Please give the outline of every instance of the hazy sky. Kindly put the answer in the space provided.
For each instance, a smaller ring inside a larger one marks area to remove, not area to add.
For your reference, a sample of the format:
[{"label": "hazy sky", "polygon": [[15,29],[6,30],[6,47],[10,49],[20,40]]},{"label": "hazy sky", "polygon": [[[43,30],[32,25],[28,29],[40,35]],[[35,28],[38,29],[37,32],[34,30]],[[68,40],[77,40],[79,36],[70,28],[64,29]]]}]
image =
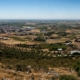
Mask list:
[{"label": "hazy sky", "polygon": [[0,19],[80,19],[80,0],[0,0]]}]

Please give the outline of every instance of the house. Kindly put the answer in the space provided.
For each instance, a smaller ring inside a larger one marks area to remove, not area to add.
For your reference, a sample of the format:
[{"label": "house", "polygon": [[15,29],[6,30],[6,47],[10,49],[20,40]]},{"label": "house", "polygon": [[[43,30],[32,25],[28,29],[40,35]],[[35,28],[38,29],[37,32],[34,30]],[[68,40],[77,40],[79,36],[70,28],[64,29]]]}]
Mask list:
[{"label": "house", "polygon": [[8,40],[8,38],[4,37],[0,37],[0,40]]},{"label": "house", "polygon": [[63,44],[69,45],[73,42],[70,41],[67,41]]},{"label": "house", "polygon": [[8,40],[8,38],[4,37],[3,40]]},{"label": "house", "polygon": [[78,38],[74,41],[76,42],[80,42],[80,38]]},{"label": "house", "polygon": [[62,51],[63,49],[62,48],[58,48],[58,51]]},{"label": "house", "polygon": [[75,54],[78,53],[80,54],[80,50],[72,50],[74,51],[70,51],[70,53],[71,55],[75,53]]}]

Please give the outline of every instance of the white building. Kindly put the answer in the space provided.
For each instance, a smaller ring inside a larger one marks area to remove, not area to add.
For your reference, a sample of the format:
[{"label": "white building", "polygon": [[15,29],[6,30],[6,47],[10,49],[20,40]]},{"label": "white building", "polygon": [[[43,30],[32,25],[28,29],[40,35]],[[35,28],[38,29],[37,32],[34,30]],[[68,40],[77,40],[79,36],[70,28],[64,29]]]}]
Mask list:
[{"label": "white building", "polygon": [[77,53],[80,53],[80,50],[74,50],[69,52],[72,54]]}]

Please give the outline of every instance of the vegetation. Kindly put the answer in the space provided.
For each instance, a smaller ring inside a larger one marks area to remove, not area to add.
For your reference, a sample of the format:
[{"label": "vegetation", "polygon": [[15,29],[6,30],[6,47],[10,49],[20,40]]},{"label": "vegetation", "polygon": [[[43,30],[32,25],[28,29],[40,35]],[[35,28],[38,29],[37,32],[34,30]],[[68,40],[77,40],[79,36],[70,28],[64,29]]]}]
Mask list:
[{"label": "vegetation", "polygon": [[[48,23],[42,21],[40,22],[41,23],[33,21],[35,22],[30,21],[29,23],[25,21],[8,21],[10,22],[5,22],[1,23],[0,21],[0,29],[1,37],[1,41],[6,42],[9,40],[5,40],[2,38],[8,38],[7,34],[5,34],[6,33],[8,33],[14,36],[10,36],[11,40],[22,42],[26,41],[26,40],[30,42],[31,40],[31,43],[34,42],[33,44],[28,44],[26,42],[23,44],[19,44],[11,45],[5,44],[0,42],[0,67],[5,68],[12,69],[17,71],[21,71],[25,72],[26,71],[31,72],[32,69],[36,71],[42,70],[47,73],[49,73],[50,70],[49,69],[53,68],[64,67],[66,69],[67,67],[69,72],[69,69],[71,73],[71,69],[74,69],[77,73],[78,77],[80,77],[80,55],[79,53],[69,54],[71,50],[77,50],[79,49],[77,45],[74,41],[80,34],[79,27],[80,26],[78,23],[77,27],[76,27],[72,27],[73,22],[69,22],[69,24],[65,24],[61,22],[58,25],[58,22],[54,22]],[[77,80],[74,76],[66,75],[61,75],[63,76],[53,77],[52,76],[52,80],[57,80],[58,77],[59,79],[60,80]],[[28,28],[24,26],[28,26],[34,27],[34,29],[38,29],[40,30],[39,34],[37,31],[34,32],[26,29]],[[69,44],[67,44],[70,40],[72,42],[72,43]],[[22,39],[20,36],[21,36],[26,39]],[[34,44],[35,43],[41,43],[39,44]],[[31,66],[31,71],[30,68],[28,66]],[[77,24],[75,23],[74,23],[74,26]],[[66,44],[63,43],[62,42],[66,42]],[[55,72],[50,72],[51,74]],[[2,26],[4,27],[2,30]],[[23,26],[26,28],[22,28]],[[4,33],[4,34],[6,35],[1,35]],[[60,43],[56,43],[59,41]],[[19,36],[18,36],[18,34],[21,35]],[[69,40],[68,42],[65,41]],[[53,42],[54,40],[54,43],[50,43]],[[52,40],[51,41],[51,42],[48,41]],[[73,41],[75,43],[73,44]],[[55,40],[59,40],[57,41]],[[35,38],[36,37],[38,38]]]},{"label": "vegetation", "polygon": [[[42,51],[40,46],[38,45],[22,45],[22,44],[15,46],[17,45],[8,45],[1,43],[0,44],[0,62],[4,64],[4,62],[7,66],[8,64],[8,68],[11,67],[12,64],[14,66],[11,68],[16,68],[16,65],[21,65],[21,69],[22,71],[24,66],[25,67],[29,65],[33,66],[31,67],[44,68],[45,69],[49,67],[49,66],[52,67],[72,67],[75,62],[79,60],[80,60],[80,59],[75,58],[75,59],[74,61],[73,57],[52,57],[49,52],[44,52]],[[51,56],[48,56],[49,55]]]},{"label": "vegetation", "polygon": [[69,75],[61,75],[59,80],[77,80],[76,77]]},{"label": "vegetation", "polygon": [[46,36],[50,36],[56,32],[49,32],[44,34]]},{"label": "vegetation", "polygon": [[77,73],[77,74],[80,78],[80,61],[78,61],[74,64],[74,68]]},{"label": "vegetation", "polygon": [[50,50],[50,51],[54,50],[58,50],[58,48],[62,48],[64,51],[67,47],[67,46],[63,44],[59,43],[55,44],[42,44],[40,45],[44,50],[45,48]]},{"label": "vegetation", "polygon": [[14,36],[9,37],[17,41],[26,41],[24,39]]},{"label": "vegetation", "polygon": [[46,40],[42,37],[38,37],[33,40],[38,41],[40,41],[45,42]]}]

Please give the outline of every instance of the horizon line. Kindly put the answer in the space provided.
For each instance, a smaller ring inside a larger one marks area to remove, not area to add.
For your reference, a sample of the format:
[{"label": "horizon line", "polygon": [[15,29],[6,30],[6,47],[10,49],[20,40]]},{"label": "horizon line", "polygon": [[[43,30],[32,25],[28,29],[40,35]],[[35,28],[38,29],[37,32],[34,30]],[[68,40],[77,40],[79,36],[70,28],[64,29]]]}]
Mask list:
[{"label": "horizon line", "polygon": [[0,19],[1,20],[80,20],[80,19]]}]

